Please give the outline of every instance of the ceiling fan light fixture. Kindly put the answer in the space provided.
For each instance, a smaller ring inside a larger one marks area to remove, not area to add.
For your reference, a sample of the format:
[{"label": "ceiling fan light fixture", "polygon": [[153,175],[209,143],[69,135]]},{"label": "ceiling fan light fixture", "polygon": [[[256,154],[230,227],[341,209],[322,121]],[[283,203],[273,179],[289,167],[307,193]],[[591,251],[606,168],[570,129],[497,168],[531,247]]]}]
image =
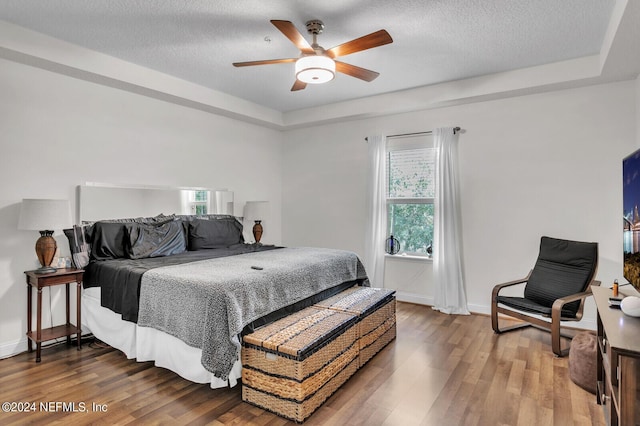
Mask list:
[{"label": "ceiling fan light fixture", "polygon": [[310,55],[308,56],[304,56],[298,59],[295,64],[295,72],[296,78],[302,82],[309,84],[320,84],[328,82],[335,78],[335,64],[334,60],[326,56],[318,55]]}]

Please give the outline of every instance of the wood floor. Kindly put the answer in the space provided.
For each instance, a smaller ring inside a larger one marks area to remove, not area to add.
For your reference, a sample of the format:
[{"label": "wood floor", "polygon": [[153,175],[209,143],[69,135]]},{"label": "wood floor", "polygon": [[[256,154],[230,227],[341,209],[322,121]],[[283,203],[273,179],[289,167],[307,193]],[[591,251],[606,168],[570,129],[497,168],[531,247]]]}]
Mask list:
[{"label": "wood floor", "polygon": [[[568,358],[555,358],[551,351],[549,333],[530,328],[501,335],[493,335],[489,316],[449,316],[419,305],[397,303],[397,338],[358,372],[306,421],[304,425],[553,425],[604,425],[604,416],[593,395],[574,384],[568,376]],[[34,363],[35,355],[26,353],[0,361],[0,402],[15,402],[13,409],[28,402],[33,412],[0,413],[0,424],[146,424],[277,425],[294,424],[241,401],[240,387],[212,390],[206,385],[193,384],[164,369],[127,359],[117,350],[84,344],[81,352],[63,345],[43,350],[41,364]]]}]

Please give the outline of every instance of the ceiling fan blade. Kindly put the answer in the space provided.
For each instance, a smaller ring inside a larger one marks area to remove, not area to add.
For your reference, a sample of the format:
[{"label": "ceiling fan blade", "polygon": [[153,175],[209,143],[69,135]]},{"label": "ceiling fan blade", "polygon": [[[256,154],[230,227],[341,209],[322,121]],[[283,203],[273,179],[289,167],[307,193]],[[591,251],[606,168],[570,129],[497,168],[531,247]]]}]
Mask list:
[{"label": "ceiling fan blade", "polygon": [[311,46],[308,42],[297,29],[290,21],[276,20],[269,21],[277,28],[290,40],[305,54],[315,54],[315,52]]},{"label": "ceiling fan blade", "polygon": [[296,79],[291,89],[291,91],[296,91],[305,89],[307,85],[308,84],[300,81],[301,80]]},{"label": "ceiling fan blade", "polygon": [[359,67],[339,61],[335,61],[336,67],[336,71],[346,74],[351,76],[368,82],[372,81],[379,76],[378,72],[373,71]]},{"label": "ceiling fan blade", "polygon": [[294,62],[298,59],[296,58],[289,58],[285,59],[281,59],[263,60],[255,61],[239,62],[233,63],[233,66],[238,67],[252,66],[259,65],[275,64],[280,63],[287,63]]},{"label": "ceiling fan blade", "polygon": [[388,44],[394,41],[386,30],[383,29],[350,41],[334,47],[325,52],[331,57],[334,58],[347,55],[372,48]]}]

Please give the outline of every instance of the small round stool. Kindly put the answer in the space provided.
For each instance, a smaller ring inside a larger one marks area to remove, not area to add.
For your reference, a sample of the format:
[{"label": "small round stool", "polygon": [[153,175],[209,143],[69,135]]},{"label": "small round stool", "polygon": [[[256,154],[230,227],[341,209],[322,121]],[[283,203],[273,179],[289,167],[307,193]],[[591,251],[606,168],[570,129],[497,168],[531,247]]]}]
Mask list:
[{"label": "small round stool", "polygon": [[594,394],[596,393],[597,379],[597,357],[596,353],[597,349],[597,336],[588,332],[580,332],[573,338],[570,346],[569,359],[569,375],[572,381],[584,389]]}]

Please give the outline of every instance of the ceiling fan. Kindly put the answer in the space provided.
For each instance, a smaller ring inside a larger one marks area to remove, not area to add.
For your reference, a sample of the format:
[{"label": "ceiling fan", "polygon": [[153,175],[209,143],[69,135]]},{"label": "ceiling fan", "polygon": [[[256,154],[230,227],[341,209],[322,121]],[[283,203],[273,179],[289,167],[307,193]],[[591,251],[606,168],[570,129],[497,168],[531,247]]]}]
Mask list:
[{"label": "ceiling fan", "polygon": [[290,91],[296,91],[305,89],[307,84],[318,84],[330,81],[334,78],[337,71],[368,82],[373,81],[380,73],[335,60],[336,58],[394,42],[387,31],[383,29],[356,39],[347,42],[327,50],[317,44],[317,36],[322,33],[324,26],[323,22],[319,20],[311,20],[306,23],[307,31],[313,38],[312,45],[308,42],[290,21],[276,20],[269,21],[301,50],[300,58],[293,58],[240,62],[232,63],[236,67],[240,67],[295,62],[296,79]]}]

